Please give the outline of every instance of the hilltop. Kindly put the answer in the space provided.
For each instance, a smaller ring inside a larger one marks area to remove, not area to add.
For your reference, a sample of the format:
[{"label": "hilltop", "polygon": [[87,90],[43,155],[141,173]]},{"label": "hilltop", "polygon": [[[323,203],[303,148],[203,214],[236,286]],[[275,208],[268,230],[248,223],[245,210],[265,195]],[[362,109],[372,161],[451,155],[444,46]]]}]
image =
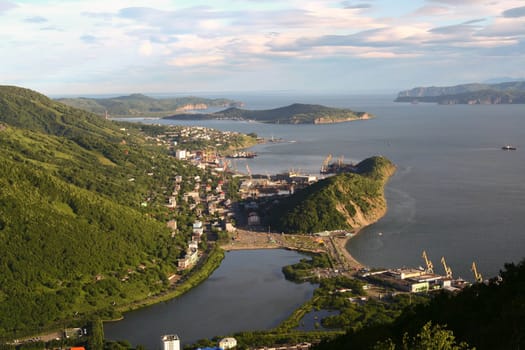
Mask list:
[{"label": "hilltop", "polygon": [[131,95],[109,98],[87,98],[83,97],[75,98],[63,98],[57,99],[58,102],[87,111],[101,115],[105,115],[106,111],[112,117],[158,117],[168,115],[174,113],[182,113],[194,110],[204,110],[210,107],[222,107],[241,106],[242,103],[228,99],[220,98],[215,99],[196,97],[155,98],[140,94],[131,94]]},{"label": "hilltop", "polygon": [[[67,106],[31,90],[9,86],[0,86],[0,235],[0,338],[32,334],[48,327],[70,325],[96,313],[104,317],[115,317],[115,308],[163,292],[169,285],[168,276],[177,270],[177,259],[186,246],[187,235],[179,234],[174,237],[165,222],[176,214],[164,208],[165,196],[161,190],[172,186],[175,173],[189,179],[198,175],[206,179],[205,173],[169,157],[166,149],[147,142],[144,132],[150,127],[108,121],[96,115]],[[177,219],[184,230],[196,216],[182,204]]]},{"label": "hilltop", "polygon": [[448,87],[419,87],[399,92],[395,102],[430,102],[442,104],[520,104],[525,103],[525,81],[518,81],[516,82],[508,82],[496,84],[465,84]]},{"label": "hilltop", "polygon": [[228,119],[254,121],[266,123],[287,124],[319,124],[336,123],[364,119],[368,119],[372,116],[364,112],[355,112],[349,109],[335,108],[311,104],[300,104],[296,103],[288,106],[266,110],[247,110],[234,107],[218,112],[211,114],[180,114],[171,116],[165,118],[174,120],[181,119]]},{"label": "hilltop", "polygon": [[279,232],[313,233],[327,230],[356,229],[368,225],[383,216],[386,211],[386,202],[384,196],[384,186],[389,177],[395,172],[395,166],[387,158],[376,156],[364,160],[357,165],[355,173],[343,173],[323,179],[312,185],[295,193],[291,196],[282,200],[279,204],[273,207],[269,215],[271,226]]}]

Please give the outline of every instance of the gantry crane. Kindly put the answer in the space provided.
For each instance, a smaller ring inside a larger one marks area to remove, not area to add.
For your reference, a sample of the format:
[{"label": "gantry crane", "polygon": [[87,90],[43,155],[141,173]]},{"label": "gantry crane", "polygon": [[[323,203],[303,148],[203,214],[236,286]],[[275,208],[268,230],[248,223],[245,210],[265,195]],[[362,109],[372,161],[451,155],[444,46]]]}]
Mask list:
[{"label": "gantry crane", "polygon": [[445,271],[446,277],[451,279],[452,277],[452,271],[451,269],[446,263],[445,257],[442,257],[441,260],[441,262],[443,266]]},{"label": "gantry crane", "polygon": [[473,261],[471,270],[473,271],[475,279],[476,282],[481,283],[483,282],[483,278],[481,274],[477,269],[475,262],[474,263]]},{"label": "gantry crane", "polygon": [[431,274],[433,274],[433,265],[429,258],[428,258],[427,254],[425,250],[423,250],[422,256],[424,259],[426,264],[426,268],[425,272]]}]

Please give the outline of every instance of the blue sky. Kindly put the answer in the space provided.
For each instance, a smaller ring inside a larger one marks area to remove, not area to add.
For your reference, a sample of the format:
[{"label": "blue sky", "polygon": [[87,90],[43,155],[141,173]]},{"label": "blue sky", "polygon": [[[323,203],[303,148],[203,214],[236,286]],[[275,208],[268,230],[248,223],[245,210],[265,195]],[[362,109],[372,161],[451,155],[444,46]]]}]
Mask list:
[{"label": "blue sky", "polygon": [[434,85],[438,86],[483,81],[502,77],[525,79],[525,0],[338,0],[195,0],[189,1],[151,0],[147,1],[125,0],[22,1],[0,0],[0,84],[24,86],[51,95],[66,94],[224,92],[283,90],[314,92],[368,93],[373,92],[393,92],[418,86]]}]

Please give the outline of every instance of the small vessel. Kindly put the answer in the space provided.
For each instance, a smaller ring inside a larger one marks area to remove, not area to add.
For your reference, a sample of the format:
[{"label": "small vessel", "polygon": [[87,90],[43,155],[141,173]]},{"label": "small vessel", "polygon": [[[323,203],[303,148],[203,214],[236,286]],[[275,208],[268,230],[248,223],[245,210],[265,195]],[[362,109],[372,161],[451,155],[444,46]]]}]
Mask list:
[{"label": "small vessel", "polygon": [[510,145],[506,145],[502,147],[502,150],[516,150],[517,148],[517,147]]},{"label": "small vessel", "polygon": [[225,156],[227,157],[225,158],[234,158],[232,159],[245,158],[250,159],[256,157],[257,155],[258,154],[251,152],[247,152],[243,151],[241,152],[237,152],[233,154]]}]

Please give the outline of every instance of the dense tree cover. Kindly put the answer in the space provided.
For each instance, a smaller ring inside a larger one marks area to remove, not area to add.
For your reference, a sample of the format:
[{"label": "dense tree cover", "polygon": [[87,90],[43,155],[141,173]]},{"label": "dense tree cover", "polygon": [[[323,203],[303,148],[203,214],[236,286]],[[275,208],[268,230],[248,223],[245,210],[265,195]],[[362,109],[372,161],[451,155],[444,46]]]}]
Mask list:
[{"label": "dense tree cover", "polygon": [[313,233],[328,230],[350,229],[354,226],[360,226],[364,224],[355,214],[360,213],[368,221],[373,221],[378,210],[384,210],[385,206],[384,195],[384,184],[394,170],[394,165],[387,159],[383,157],[371,157],[358,164],[356,173],[343,173],[322,180],[304,189],[300,190],[273,207],[267,218],[270,225],[278,231],[304,233]]},{"label": "dense tree cover", "polygon": [[517,349],[525,347],[525,259],[517,264],[506,264],[499,278],[494,279],[487,283],[476,284],[455,295],[444,293],[435,296],[428,303],[415,305],[406,308],[403,312],[394,322],[363,328],[359,330],[349,330],[346,335],[320,346],[319,349],[345,349],[350,348],[367,349],[380,342],[392,342],[403,349],[405,334],[413,338],[429,322],[437,326],[442,326],[451,331],[458,342],[464,342],[479,349]]},{"label": "dense tree cover", "polygon": [[132,94],[132,95],[108,98],[63,98],[56,100],[70,106],[94,113],[103,114],[107,111],[112,116],[141,116],[164,115],[175,112],[182,107],[190,105],[205,105],[209,107],[227,107],[241,104],[232,100],[221,98],[211,99],[191,96],[187,97],[161,98],[155,98],[139,94]]},{"label": "dense tree cover", "polygon": [[[165,149],[147,145],[139,126],[115,124],[97,116],[62,105],[30,90],[13,87],[0,87],[0,236],[0,338],[18,337],[57,325],[74,325],[95,312],[104,317],[114,317],[116,308],[164,291],[169,287],[168,275],[176,271],[176,261],[185,247],[195,217],[179,193],[177,211],[170,210],[163,205],[173,190],[173,176],[182,175],[186,180],[197,175],[204,179],[212,178],[208,174],[170,158]],[[174,238],[164,223],[174,217],[181,228]],[[191,186],[187,180],[182,187]]]},{"label": "dense tree cover", "polygon": [[332,122],[343,121],[358,119],[364,116],[365,112],[356,112],[349,109],[333,108],[320,105],[304,104],[295,103],[291,105],[283,107],[267,110],[246,110],[233,107],[222,111],[211,114],[181,114],[170,117],[172,119],[194,119],[198,118],[211,119],[229,119],[252,120],[269,123],[294,124],[312,124],[321,119]]}]

